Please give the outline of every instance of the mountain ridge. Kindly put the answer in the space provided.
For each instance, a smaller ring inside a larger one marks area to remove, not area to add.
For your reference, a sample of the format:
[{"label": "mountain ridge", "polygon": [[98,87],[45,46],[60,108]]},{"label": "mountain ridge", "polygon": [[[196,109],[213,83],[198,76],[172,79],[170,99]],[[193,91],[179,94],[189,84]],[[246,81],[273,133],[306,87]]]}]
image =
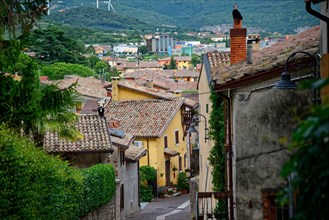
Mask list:
[{"label": "mountain ridge", "polygon": [[[51,14],[50,18],[60,22],[60,19],[65,20],[57,10],[62,10],[74,12],[73,8],[86,7],[102,11],[102,17],[108,18],[114,14],[127,20],[138,19],[134,22],[148,26],[152,29],[157,27],[168,26],[175,26],[183,28],[199,30],[202,26],[212,26],[226,24],[232,24],[233,20],[232,16],[233,0],[170,0],[165,2],[157,0],[150,0],[146,1],[140,0],[126,0],[122,1],[116,0],[112,0],[112,4],[116,12],[111,11],[107,11],[107,5],[100,0],[98,9],[96,7],[96,0],[65,0],[58,3],[52,1],[56,8]],[[296,33],[296,29],[311,26],[319,25],[319,20],[306,12],[304,0],[266,0],[262,1],[254,0],[237,0],[239,10],[244,18],[243,23],[247,28],[252,27],[267,32],[279,32],[283,34],[289,34]],[[122,28],[126,25],[125,29],[135,29],[126,22],[122,22]],[[90,17],[91,13],[85,12],[84,17]],[[79,22],[75,22],[75,26],[84,26]],[[93,17],[93,20],[101,18]],[[109,19],[108,23],[112,22]]]}]

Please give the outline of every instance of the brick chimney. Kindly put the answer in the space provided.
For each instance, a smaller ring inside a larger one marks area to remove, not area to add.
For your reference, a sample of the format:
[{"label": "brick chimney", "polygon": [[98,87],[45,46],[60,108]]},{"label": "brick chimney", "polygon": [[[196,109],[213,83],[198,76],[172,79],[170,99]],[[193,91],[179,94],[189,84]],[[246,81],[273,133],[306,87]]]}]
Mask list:
[{"label": "brick chimney", "polygon": [[118,101],[119,99],[119,92],[118,85],[119,77],[111,77],[112,83],[112,91],[111,93],[112,101]]},{"label": "brick chimney", "polygon": [[[233,12],[234,24],[234,28],[230,30],[230,55],[231,65],[235,64],[236,63],[246,61],[246,32],[247,34],[246,28],[242,28],[242,16],[235,17]],[[235,4],[235,8],[233,11],[237,12],[237,8]]]}]

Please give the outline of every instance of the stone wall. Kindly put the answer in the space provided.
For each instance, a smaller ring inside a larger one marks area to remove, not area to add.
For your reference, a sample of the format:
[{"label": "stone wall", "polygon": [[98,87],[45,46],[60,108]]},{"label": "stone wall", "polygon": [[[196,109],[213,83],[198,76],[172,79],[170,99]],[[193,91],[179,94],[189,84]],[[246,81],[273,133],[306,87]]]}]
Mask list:
[{"label": "stone wall", "polygon": [[261,189],[277,189],[285,185],[286,181],[280,177],[279,173],[283,165],[289,158],[290,154],[287,149],[287,144],[296,125],[300,115],[305,114],[307,108],[310,104],[310,99],[311,95],[307,92],[296,91],[292,90],[280,90],[271,89],[252,93],[246,101],[242,101],[241,97],[248,94],[239,91],[234,97],[233,108],[233,147],[235,148],[236,174],[234,182],[236,187],[236,209],[237,219],[248,219],[259,220],[263,219],[262,196]]},{"label": "stone wall", "polygon": [[196,193],[198,192],[199,186],[199,182],[198,177],[194,177],[190,179],[190,212],[191,216],[195,216],[196,215],[192,215],[196,213]]},{"label": "stone wall", "polygon": [[120,205],[120,193],[121,181],[116,181],[116,191],[114,196],[111,200],[111,201],[104,205],[94,210],[85,216],[80,219],[83,220],[121,220]]}]

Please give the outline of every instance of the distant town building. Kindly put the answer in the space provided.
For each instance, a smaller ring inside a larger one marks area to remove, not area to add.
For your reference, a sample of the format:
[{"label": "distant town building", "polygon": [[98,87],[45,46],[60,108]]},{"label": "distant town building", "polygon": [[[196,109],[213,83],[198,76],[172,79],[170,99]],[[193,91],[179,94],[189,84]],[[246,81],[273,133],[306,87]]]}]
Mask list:
[{"label": "distant town building", "polygon": [[164,34],[166,35],[158,35],[152,36],[154,35],[148,35],[144,37],[145,39],[145,44],[149,52],[164,53],[168,53],[168,48],[175,48],[176,43],[176,39],[170,36],[171,35]]},{"label": "distant town building", "polygon": [[138,52],[138,46],[133,46],[122,44],[123,45],[114,46],[113,51],[115,53],[120,54],[125,53],[134,54]]}]

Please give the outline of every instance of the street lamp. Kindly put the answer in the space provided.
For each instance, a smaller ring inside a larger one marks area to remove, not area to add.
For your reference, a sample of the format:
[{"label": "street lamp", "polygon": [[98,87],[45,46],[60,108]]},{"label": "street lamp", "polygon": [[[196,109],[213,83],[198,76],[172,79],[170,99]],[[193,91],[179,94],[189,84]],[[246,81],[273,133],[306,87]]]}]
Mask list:
[{"label": "street lamp", "polygon": [[208,130],[209,130],[207,126],[207,120],[205,116],[201,114],[196,114],[195,116],[194,114],[192,121],[194,122],[192,123],[191,124],[189,128],[186,132],[189,133],[195,133],[199,131],[195,128],[196,123],[201,121],[199,120],[197,120],[196,116],[202,116],[204,118],[205,122],[205,135],[204,140],[205,138],[205,144],[207,141],[208,138],[209,140],[208,134]]},{"label": "street lamp", "polygon": [[[295,82],[291,81],[291,76],[287,70],[287,67],[290,60],[294,61],[293,60],[296,55],[300,53],[305,54],[312,58],[314,57],[309,53],[304,51],[298,51],[293,53],[287,58],[287,59],[285,63],[284,71],[281,75],[281,79],[277,82],[273,88],[278,89],[295,89],[297,86]],[[316,66],[316,61],[315,64]],[[314,71],[315,73],[315,70]]]}]

